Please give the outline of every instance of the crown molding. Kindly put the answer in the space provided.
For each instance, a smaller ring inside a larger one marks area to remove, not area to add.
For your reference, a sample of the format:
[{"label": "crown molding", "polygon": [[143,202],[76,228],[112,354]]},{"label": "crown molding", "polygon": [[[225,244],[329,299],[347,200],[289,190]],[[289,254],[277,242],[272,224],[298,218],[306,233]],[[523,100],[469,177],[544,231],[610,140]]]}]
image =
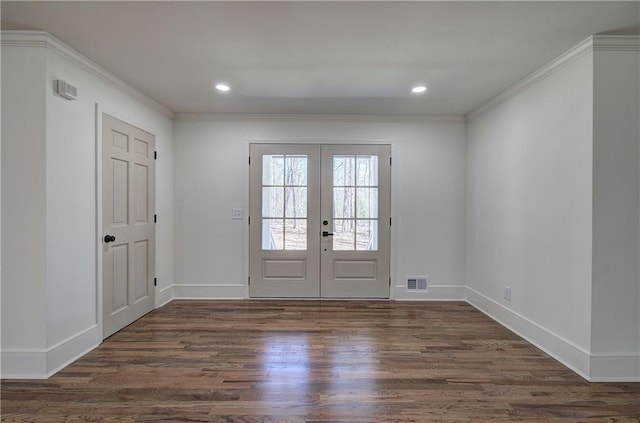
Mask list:
[{"label": "crown molding", "polygon": [[464,116],[449,115],[325,115],[303,114],[248,114],[236,113],[232,114],[214,113],[175,113],[174,119],[181,121],[302,121],[325,122],[371,122],[400,123],[422,123],[431,122],[454,123],[463,123],[466,121]]},{"label": "crown molding", "polygon": [[26,31],[6,30],[1,32],[0,46],[5,47],[36,47],[45,48],[73,64],[78,66],[91,74],[148,106],[159,112],[168,118],[173,120],[174,112],[151,98],[120,78],[105,69],[81,53],[70,47],[47,32],[41,31]]},{"label": "crown molding", "polygon": [[545,79],[551,75],[593,51],[593,37],[588,38],[545,65],[519,82],[499,94],[466,115],[467,121],[470,121],[529,88]]},{"label": "crown molding", "polygon": [[636,35],[593,35],[584,40],[524,79],[499,94],[487,102],[466,115],[466,120],[469,121],[477,117],[500,104],[545,79],[561,69],[586,55],[595,51],[640,51],[640,36]]},{"label": "crown molding", "polygon": [[640,51],[640,35],[596,35],[592,37],[593,41],[593,51]]}]

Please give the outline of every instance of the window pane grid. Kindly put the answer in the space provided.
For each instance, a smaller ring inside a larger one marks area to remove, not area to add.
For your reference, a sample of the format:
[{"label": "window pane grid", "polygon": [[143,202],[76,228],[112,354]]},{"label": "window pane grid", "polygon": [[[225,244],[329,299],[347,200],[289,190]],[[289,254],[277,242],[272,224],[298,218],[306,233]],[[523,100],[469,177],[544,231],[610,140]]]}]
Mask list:
[{"label": "window pane grid", "polygon": [[377,250],[378,187],[378,157],[373,155],[334,155],[333,160],[333,210],[334,226],[333,249],[341,251],[372,251]]},{"label": "window pane grid", "polygon": [[262,233],[262,249],[267,250],[307,250],[307,177],[308,155],[285,155],[263,155],[262,190],[262,216],[263,220]]}]

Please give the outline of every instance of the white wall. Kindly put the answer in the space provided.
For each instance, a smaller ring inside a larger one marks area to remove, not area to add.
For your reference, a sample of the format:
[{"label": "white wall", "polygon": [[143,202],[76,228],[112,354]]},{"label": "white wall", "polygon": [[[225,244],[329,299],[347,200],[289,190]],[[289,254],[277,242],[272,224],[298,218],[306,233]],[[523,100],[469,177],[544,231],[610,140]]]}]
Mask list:
[{"label": "white wall", "polygon": [[[467,284],[470,289],[470,302],[511,327],[583,374],[588,374],[588,354],[591,343],[591,294],[592,106],[593,54],[589,53],[550,74],[524,90],[474,118],[468,124],[467,231]],[[503,298],[503,286],[511,286],[512,298],[509,302]]]},{"label": "white wall", "polygon": [[[467,280],[470,302],[528,339],[592,381],[640,381],[640,176],[640,37],[593,36],[473,114],[468,124],[467,245]],[[503,300],[503,286],[512,286],[512,301]]]},{"label": "white wall", "polygon": [[[15,122],[13,126],[3,127],[3,208],[2,221],[4,228],[16,228],[3,233],[3,262],[16,263],[3,269],[2,377],[43,377],[62,367],[100,342],[100,256],[95,252],[100,244],[96,228],[101,228],[97,206],[100,182],[96,156],[102,148],[96,145],[96,103],[99,110],[116,116],[156,135],[156,148],[159,154],[156,169],[156,208],[159,218],[157,226],[156,271],[159,284],[158,291],[173,284],[173,122],[169,113],[52,37],[42,33],[3,33],[3,74],[2,107],[3,120]],[[68,101],[54,94],[54,79],[65,79],[78,87],[78,101]],[[11,42],[23,40],[42,47],[18,47]],[[158,294],[155,299],[158,304],[170,299]],[[35,357],[27,366],[27,357]],[[7,362],[6,356],[16,360]]]},{"label": "white wall", "polygon": [[[591,349],[596,358],[592,371],[597,376],[614,374],[616,369],[601,365],[604,358],[635,361],[637,371],[635,376],[640,379],[640,274],[638,258],[640,254],[640,196],[640,122],[640,51],[600,51],[596,50],[594,60],[594,131],[593,242],[593,321]],[[621,362],[619,371],[625,368]]]},{"label": "white wall", "polygon": [[[44,348],[46,343],[45,330],[46,297],[44,288],[46,267],[46,250],[45,227],[46,220],[45,133],[45,103],[44,98],[46,53],[44,48],[15,48],[2,46],[2,228],[2,334],[3,364],[18,365],[16,351],[26,351],[29,355]],[[35,363],[31,362],[16,371],[23,372]]]},{"label": "white wall", "polygon": [[[231,221],[231,208],[238,207],[248,210],[248,140],[323,143],[381,141],[391,143],[393,160],[392,173],[392,282],[401,286],[391,293],[397,298],[464,298],[465,193],[465,124],[459,119],[439,122],[387,121],[377,122],[373,119],[317,118],[217,118],[178,116],[175,125],[176,152],[175,159],[176,238],[175,253],[175,291],[177,296],[244,297],[247,277],[247,240],[246,221]],[[403,278],[407,275],[425,275],[429,275],[433,286],[427,295],[405,294]]]}]

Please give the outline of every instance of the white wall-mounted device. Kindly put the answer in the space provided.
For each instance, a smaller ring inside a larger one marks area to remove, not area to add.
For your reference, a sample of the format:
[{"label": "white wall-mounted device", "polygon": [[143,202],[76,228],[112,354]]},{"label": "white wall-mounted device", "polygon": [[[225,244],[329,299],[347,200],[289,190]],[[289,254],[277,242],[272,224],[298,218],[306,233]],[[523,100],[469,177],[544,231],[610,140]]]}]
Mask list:
[{"label": "white wall-mounted device", "polygon": [[77,87],[64,80],[55,80],[54,83],[55,88],[55,92],[60,96],[66,99],[71,100],[77,100]]}]

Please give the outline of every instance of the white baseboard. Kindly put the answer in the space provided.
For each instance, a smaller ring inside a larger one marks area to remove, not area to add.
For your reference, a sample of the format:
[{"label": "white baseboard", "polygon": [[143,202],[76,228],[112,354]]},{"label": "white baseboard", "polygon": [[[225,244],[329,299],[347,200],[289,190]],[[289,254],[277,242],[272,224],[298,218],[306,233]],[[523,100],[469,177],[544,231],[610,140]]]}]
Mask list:
[{"label": "white baseboard", "polygon": [[173,284],[173,299],[214,299],[218,300],[227,299],[246,299],[245,285],[241,284]]},{"label": "white baseboard", "polygon": [[6,349],[1,352],[1,371],[0,377],[3,379],[43,379],[47,378],[46,352],[44,350],[26,349]]},{"label": "white baseboard", "polygon": [[28,349],[22,350],[18,349],[2,350],[1,355],[1,378],[6,379],[44,379],[48,378],[98,346],[101,341],[98,326],[94,325],[68,338],[45,350]]},{"label": "white baseboard", "polygon": [[640,355],[621,355],[591,354],[591,361],[590,381],[597,382],[640,382]]},{"label": "white baseboard", "polygon": [[475,290],[467,286],[467,302],[471,305],[491,318],[520,336],[557,360],[585,379],[590,380],[590,371],[591,357],[589,352],[583,348],[543,327]]},{"label": "white baseboard", "polygon": [[158,291],[155,300],[155,308],[159,308],[171,302],[174,298],[174,285],[170,285],[170,286],[162,288]]}]

